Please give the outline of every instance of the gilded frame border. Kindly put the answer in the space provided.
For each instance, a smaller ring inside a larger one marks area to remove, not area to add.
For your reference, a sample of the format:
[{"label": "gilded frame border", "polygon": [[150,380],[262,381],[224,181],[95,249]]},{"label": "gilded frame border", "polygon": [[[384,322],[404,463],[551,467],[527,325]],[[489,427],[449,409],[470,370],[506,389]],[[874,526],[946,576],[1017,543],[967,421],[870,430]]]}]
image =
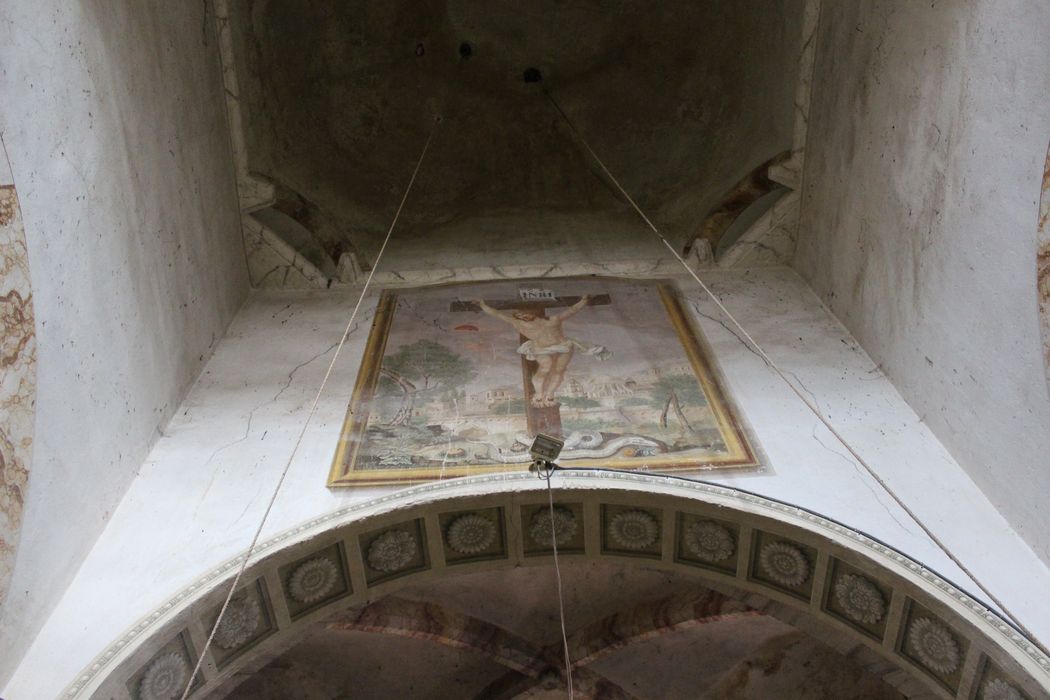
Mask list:
[{"label": "gilded frame border", "polygon": [[[575,459],[566,467],[601,467],[640,471],[672,472],[742,469],[761,466],[757,453],[735,405],[726,393],[716,370],[709,359],[710,352],[699,329],[693,324],[683,309],[673,284],[666,280],[626,280],[622,278],[604,278],[618,281],[655,283],[658,293],[699,385],[707,398],[729,451],[729,458],[701,462],[683,457]],[[416,483],[437,480],[434,467],[417,467],[374,470],[354,470],[362,441],[354,438],[364,432],[369,416],[367,405],[374,395],[380,376],[379,371],[396,309],[400,289],[383,290],[380,298],[328,477],[327,486],[333,488]],[[443,468],[441,479],[525,469],[528,464],[510,463],[458,465]],[[602,278],[589,276],[585,278],[558,278],[563,280],[582,279],[593,280]]]}]

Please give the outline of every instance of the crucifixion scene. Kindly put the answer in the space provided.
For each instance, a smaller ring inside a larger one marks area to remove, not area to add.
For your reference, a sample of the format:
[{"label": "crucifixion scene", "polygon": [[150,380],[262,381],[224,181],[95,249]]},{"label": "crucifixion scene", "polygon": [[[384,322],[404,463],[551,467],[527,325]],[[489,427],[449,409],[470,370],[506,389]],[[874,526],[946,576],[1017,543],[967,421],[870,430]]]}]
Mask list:
[{"label": "crucifixion scene", "polygon": [[754,448],[716,375],[704,345],[669,283],[597,277],[488,282],[386,291],[381,298],[331,474],[330,486],[418,481],[529,467],[531,442],[539,432],[565,439],[561,464],[661,471],[757,467]]}]

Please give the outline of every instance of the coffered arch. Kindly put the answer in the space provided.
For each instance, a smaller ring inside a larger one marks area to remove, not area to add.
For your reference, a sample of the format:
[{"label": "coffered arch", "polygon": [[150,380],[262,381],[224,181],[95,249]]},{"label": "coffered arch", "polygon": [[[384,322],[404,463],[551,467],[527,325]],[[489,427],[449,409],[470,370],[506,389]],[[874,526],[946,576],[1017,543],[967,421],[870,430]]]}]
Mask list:
[{"label": "coffered arch", "polygon": [[[808,511],[730,488],[654,475],[596,472],[560,472],[553,478],[556,525],[561,562],[600,561],[654,569],[697,582],[710,597],[660,602],[663,628],[703,619],[706,606],[714,605],[710,614],[766,614],[780,619],[851,658],[909,697],[986,697],[992,690],[1011,688],[1035,699],[1050,693],[1050,661],[993,611],[932,571],[870,537]],[[490,570],[551,566],[550,524],[545,483],[527,474],[505,474],[454,480],[410,488],[312,520],[263,542],[205,659],[193,697],[221,697],[235,684],[320,626],[359,628],[376,605],[412,586]],[[207,573],[121,637],[67,689],[65,697],[165,698],[165,684],[186,677],[208,634],[239,561],[233,560]],[[621,638],[652,633],[636,617],[606,623],[619,631],[604,641],[599,634],[580,632],[570,638],[571,659],[582,668]],[[519,673],[544,673],[534,661],[544,655],[519,649]],[[557,670],[556,654],[547,654],[547,665]]]}]

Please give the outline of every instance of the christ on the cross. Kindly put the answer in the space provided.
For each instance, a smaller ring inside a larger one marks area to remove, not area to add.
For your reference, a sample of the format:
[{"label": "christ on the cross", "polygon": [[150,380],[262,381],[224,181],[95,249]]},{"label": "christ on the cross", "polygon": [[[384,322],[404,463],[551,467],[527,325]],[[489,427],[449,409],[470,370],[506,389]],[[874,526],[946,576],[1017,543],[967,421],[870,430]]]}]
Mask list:
[{"label": "christ on the cross", "polygon": [[512,313],[505,313],[491,307],[484,300],[478,299],[474,301],[485,314],[511,324],[526,339],[516,351],[526,359],[537,363],[538,367],[532,377],[533,393],[531,404],[538,407],[558,405],[555,395],[565,378],[565,373],[574,353],[578,350],[601,360],[611,358],[611,352],[603,346],[592,344],[566,336],[563,331],[563,322],[587,306],[591,299],[590,295],[583,295],[575,304],[558,314],[546,317],[524,310],[516,310]]}]

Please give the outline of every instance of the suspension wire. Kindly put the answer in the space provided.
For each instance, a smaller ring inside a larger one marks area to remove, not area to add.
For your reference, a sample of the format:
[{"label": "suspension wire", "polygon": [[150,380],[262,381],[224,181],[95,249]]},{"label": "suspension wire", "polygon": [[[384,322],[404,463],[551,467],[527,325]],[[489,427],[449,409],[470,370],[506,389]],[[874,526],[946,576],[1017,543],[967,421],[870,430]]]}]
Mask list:
[{"label": "suspension wire", "polygon": [[409,181],[378,253],[336,348],[295,442],[248,547],[243,556],[243,560],[231,584],[227,595],[209,635],[199,654],[180,699],[186,699],[200,670],[205,655],[210,647],[233,597],[292,464],[317,409],[321,397],[339,356],[350,333],[359,310],[371,284],[375,273],[404,207],[437,129],[442,119],[437,117],[419,156]]},{"label": "suspension wire", "polygon": [[551,483],[551,476],[556,467],[553,463],[548,463],[540,474],[540,478],[545,478],[548,497],[551,538],[553,550],[553,556],[557,585],[560,623],[569,700],[573,700],[574,696],[572,666],[567,636],[567,628],[565,618],[565,607],[563,597],[563,587],[560,569],[555,526],[555,514],[552,488]]},{"label": "suspension wire", "polygon": [[606,176],[654,234],[683,266],[722,313],[740,333],[769,368],[773,370],[848,452],[920,528],[988,597],[1037,648],[1050,657],[1050,652],[1039,640],[995,594],[978,579],[975,575],[918,516],[852,446],[806,395],[789,380],[785,373],[736,318],[659,230],[608,168],[551,93],[545,87],[542,92],[554,109],[563,119],[572,133]]}]

